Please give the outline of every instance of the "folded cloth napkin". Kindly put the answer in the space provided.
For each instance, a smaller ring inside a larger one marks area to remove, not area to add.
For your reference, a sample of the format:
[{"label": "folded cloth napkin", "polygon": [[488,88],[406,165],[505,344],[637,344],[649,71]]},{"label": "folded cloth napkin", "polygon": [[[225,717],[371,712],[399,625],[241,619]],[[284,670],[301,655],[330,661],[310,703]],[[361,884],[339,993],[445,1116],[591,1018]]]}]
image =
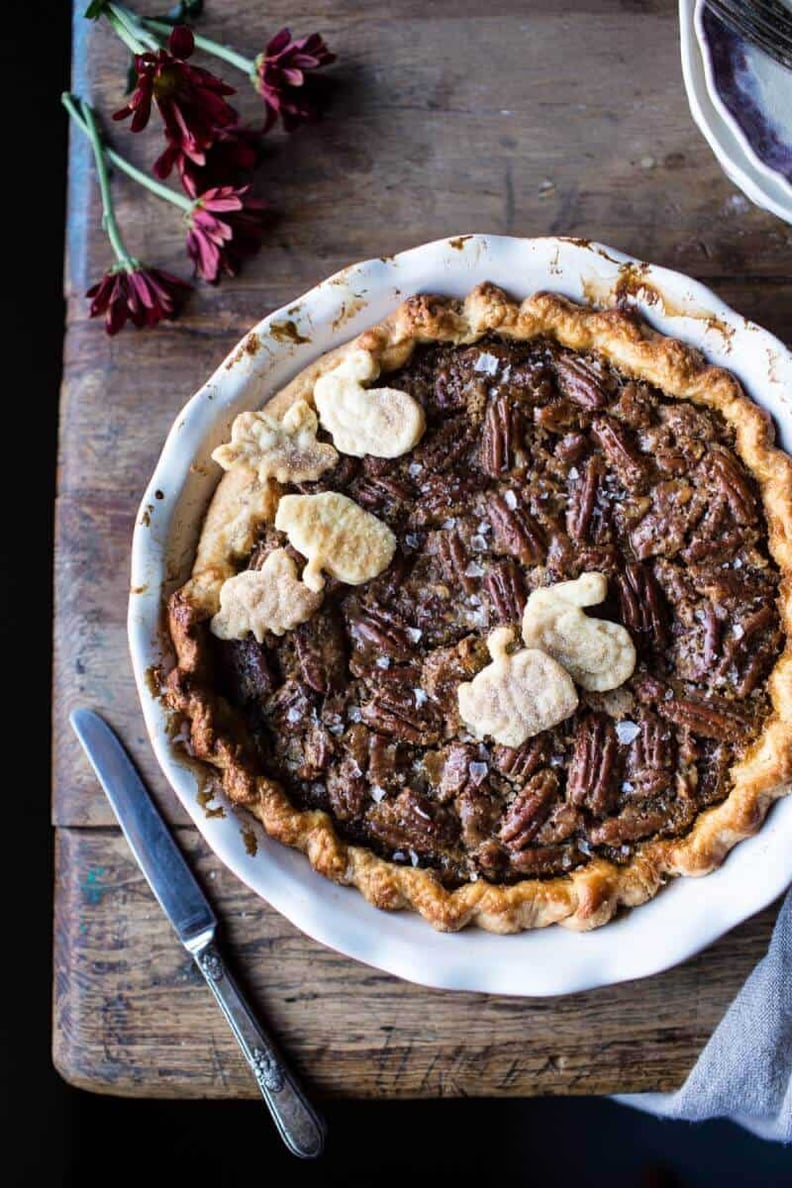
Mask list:
[{"label": "folded cloth napkin", "polygon": [[792,887],[779,910],[768,951],[742,987],[700,1055],[682,1087],[677,1092],[617,1095],[614,1100],[662,1117],[695,1122],[718,1118],[731,1120],[762,1138],[792,1144]]}]

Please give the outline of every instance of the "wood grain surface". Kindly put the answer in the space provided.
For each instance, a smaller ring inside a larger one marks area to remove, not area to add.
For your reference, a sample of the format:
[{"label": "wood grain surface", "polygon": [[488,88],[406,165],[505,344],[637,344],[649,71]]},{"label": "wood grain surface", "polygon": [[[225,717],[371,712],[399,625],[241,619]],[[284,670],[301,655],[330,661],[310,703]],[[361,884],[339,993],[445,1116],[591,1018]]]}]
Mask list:
[{"label": "wood grain surface", "polygon": [[[289,1060],[321,1097],[529,1096],[538,1093],[596,1094],[675,1088],[767,944],[775,912],[769,908],[678,969],[646,979],[576,995],[538,999],[427,990],[343,957],[308,939],[249,892],[223,866],[193,829],[178,829],[177,836],[224,922],[228,951],[259,1012],[273,1027]],[[114,830],[59,830],[57,852],[58,879],[55,1061],[75,1085],[140,1096],[254,1097],[257,1090],[209,990],[163,916],[124,841]]]},{"label": "wood grain surface", "polygon": [[[580,0],[560,6],[550,2],[364,3],[319,1],[298,12],[283,0],[262,7],[247,0],[208,1],[201,29],[253,56],[287,19],[296,33],[320,30],[336,53],[333,107],[320,125],[273,137],[256,188],[274,205],[275,221],[261,254],[231,282],[197,287],[182,318],[172,324],[109,339],[87,313],[84,291],[110,264],[87,145],[77,132],[71,146],[66,288],[68,304],[61,411],[55,568],[53,822],[58,831],[55,1057],[66,1078],[91,1088],[146,1094],[233,1096],[251,1092],[229,1037],[152,904],[113,826],[113,817],[67,724],[76,705],[93,705],[119,729],[170,822],[188,824],[148,747],[128,659],[125,627],[131,535],[141,496],[170,425],[187,399],[256,320],[355,260],[396,252],[427,240],[469,232],[581,235],[694,276],[745,315],[792,342],[792,228],[752,206],[725,177],[687,110],[680,63],[677,6],[672,0]],[[215,882],[240,964],[302,1064],[324,1092],[352,1095],[599,1093],[677,1085],[766,942],[772,912],[746,923],[692,963],[639,985],[528,1006],[504,1000],[426,992],[365,969],[307,941],[219,868]],[[123,178],[114,179],[118,213],[131,250],[150,263],[188,276],[179,215]],[[107,116],[121,104],[127,55],[108,29],[81,18],[82,4],[75,11],[73,87]],[[114,144],[140,165],[149,165],[160,138],[111,126]],[[95,898],[80,891],[80,874],[92,863],[109,887]],[[247,118],[260,114],[257,96],[243,89],[234,101]],[[212,862],[192,830],[180,834],[207,871]]]}]

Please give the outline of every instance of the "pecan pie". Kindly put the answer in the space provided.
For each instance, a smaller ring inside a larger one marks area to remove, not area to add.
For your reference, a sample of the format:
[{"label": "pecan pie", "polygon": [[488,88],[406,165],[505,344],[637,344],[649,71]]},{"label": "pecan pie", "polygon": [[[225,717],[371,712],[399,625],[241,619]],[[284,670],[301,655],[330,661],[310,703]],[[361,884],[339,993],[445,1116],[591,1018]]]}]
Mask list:
[{"label": "pecan pie", "polygon": [[654,896],[668,876],[706,874],[740,839],[757,831],[772,800],[788,791],[792,718],[789,575],[792,571],[792,463],[773,443],[772,424],[729,373],[623,310],[598,311],[545,292],[517,304],[487,283],[459,301],[437,296],[411,297],[383,322],[312,364],[260,411],[243,413],[214,457],[225,472],[203,522],[191,577],[169,600],[169,624],[178,663],[163,680],[165,700],[189,724],[191,751],[220,775],[228,797],[257,816],[270,836],[301,850],[323,876],[355,887],[379,908],[416,910],[440,930],[472,924],[503,933],[554,923],[587,930]]}]

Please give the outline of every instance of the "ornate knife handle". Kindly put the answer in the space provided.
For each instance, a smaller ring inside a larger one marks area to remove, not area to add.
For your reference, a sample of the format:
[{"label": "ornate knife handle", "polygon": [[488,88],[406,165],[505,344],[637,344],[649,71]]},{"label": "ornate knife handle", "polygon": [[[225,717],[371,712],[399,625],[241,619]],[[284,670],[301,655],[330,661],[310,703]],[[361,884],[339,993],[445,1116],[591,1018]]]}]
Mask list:
[{"label": "ornate knife handle", "polygon": [[214,941],[210,940],[194,950],[192,954],[233,1032],[249,1065],[281,1136],[290,1150],[299,1157],[308,1159],[318,1157],[323,1150],[325,1135],[324,1122],[309,1102],[295,1077],[285,1066],[274,1045],[252,1013]]}]

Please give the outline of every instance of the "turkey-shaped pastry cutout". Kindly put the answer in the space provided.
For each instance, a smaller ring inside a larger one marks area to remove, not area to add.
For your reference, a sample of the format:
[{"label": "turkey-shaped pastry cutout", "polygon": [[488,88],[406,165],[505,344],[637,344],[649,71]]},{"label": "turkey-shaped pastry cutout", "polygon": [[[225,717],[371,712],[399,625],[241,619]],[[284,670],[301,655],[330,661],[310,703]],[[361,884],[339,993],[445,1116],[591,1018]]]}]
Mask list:
[{"label": "turkey-shaped pastry cutout", "polygon": [[425,429],[425,418],[422,406],[406,392],[386,387],[367,389],[364,385],[378,378],[379,369],[371,354],[364,350],[355,350],[345,357],[340,364],[317,380],[313,392],[314,401],[323,427],[332,435],[335,446],[343,454],[358,457],[369,455],[384,458],[394,458],[406,454],[418,443]]},{"label": "turkey-shaped pastry cutout", "polygon": [[211,456],[226,470],[239,462],[244,462],[256,470],[261,483],[272,477],[280,483],[313,481],[338,461],[338,454],[332,445],[318,441],[316,436],[318,424],[315,412],[303,399],[292,404],[280,420],[276,420],[263,411],[243,412],[235,418],[232,428],[231,441],[215,449]]},{"label": "turkey-shaped pastry cutout", "polygon": [[490,736],[498,743],[508,747],[518,747],[526,740],[554,726],[573,714],[578,704],[578,696],[571,678],[562,666],[543,651],[531,648],[510,653],[508,649],[515,637],[515,629],[505,626],[492,632],[486,643],[493,661],[468,683],[461,684],[458,689],[459,716],[477,737]]},{"label": "turkey-shaped pastry cutout", "polygon": [[279,500],[274,527],[286,533],[292,546],[308,559],[301,578],[311,590],[321,591],[325,583],[322,570],[341,581],[353,585],[361,584],[375,577],[389,565],[396,547],[396,539],[388,526],[340,492],[329,491],[313,495],[285,495]]},{"label": "turkey-shaped pastry cutout", "polygon": [[220,590],[220,609],[211,620],[211,632],[220,639],[242,639],[251,631],[259,643],[263,642],[265,631],[280,636],[310,618],[322,603],[323,595],[308,588],[297,576],[297,565],[284,549],[278,549],[268,555],[260,569],[246,570],[226,580]]},{"label": "turkey-shaped pastry cutout", "polygon": [[523,640],[528,647],[540,648],[556,659],[584,690],[601,692],[618,688],[632,675],[636,662],[636,652],[628,631],[619,624],[586,616],[581,608],[602,603],[607,593],[607,577],[601,573],[589,572],[581,575],[578,579],[540,588],[530,594],[523,616],[522,632]]}]

